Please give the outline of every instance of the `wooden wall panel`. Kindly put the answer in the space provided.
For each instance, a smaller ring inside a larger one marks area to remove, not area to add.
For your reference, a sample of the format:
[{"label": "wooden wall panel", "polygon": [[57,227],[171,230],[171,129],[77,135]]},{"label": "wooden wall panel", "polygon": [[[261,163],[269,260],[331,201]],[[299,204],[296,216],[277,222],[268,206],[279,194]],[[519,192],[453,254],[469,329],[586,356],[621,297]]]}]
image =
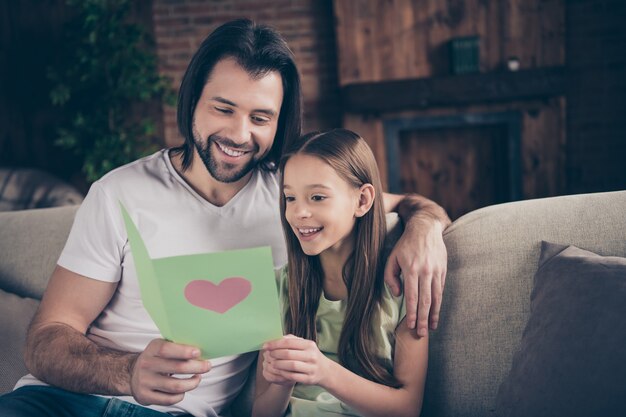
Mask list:
[{"label": "wooden wall panel", "polygon": [[525,107],[522,130],[523,144],[522,150],[523,182],[523,187],[525,198],[540,198],[564,194],[566,190],[565,141],[566,124],[565,113],[565,98],[556,98],[546,102],[532,103]]},{"label": "wooden wall panel", "polygon": [[400,175],[403,192],[415,192],[429,197],[443,206],[453,220],[470,211],[491,204],[506,201],[506,167],[501,163],[506,156],[505,138],[506,132],[504,126],[480,126],[482,127],[437,129],[408,132],[401,136]]},{"label": "wooden wall panel", "polygon": [[[562,66],[565,62],[565,0],[509,0],[495,1],[473,0],[446,1],[430,0],[333,0],[335,16],[340,85],[412,78],[429,78],[450,74],[448,45],[451,38],[475,35],[480,37],[480,71],[485,74],[504,71],[507,59],[514,56],[520,60],[520,69]],[[344,113],[343,126],[361,134],[372,147],[380,167],[383,183],[387,187],[387,159],[382,120],[403,117],[429,117],[441,115],[518,111],[522,114],[521,151],[523,198],[535,198],[563,194],[565,190],[565,99],[557,98],[519,100],[515,97],[508,102],[433,107],[380,113],[380,109],[369,114]],[[454,139],[453,133],[444,130],[431,133],[429,149],[419,151],[408,141],[400,150],[406,161],[412,158],[418,162],[404,173],[406,184],[413,184],[414,190],[448,205],[453,215],[475,208],[490,199],[498,200],[486,190],[475,189],[486,174],[472,160],[472,155],[495,159],[489,151]],[[440,164],[455,156],[467,156],[455,166],[450,165],[445,168],[449,173],[467,171],[465,179],[455,186],[443,187],[417,167],[426,166],[423,157]],[[475,136],[491,137],[493,132],[487,130],[458,133],[469,141]],[[457,198],[466,195],[465,206]],[[437,136],[442,143],[434,145]]]},{"label": "wooden wall panel", "polygon": [[475,35],[480,37],[481,72],[501,69],[509,56],[518,56],[522,68],[563,65],[564,61],[564,0],[508,0],[498,1],[466,0],[451,2],[431,0],[334,0],[339,61],[339,75],[340,85],[359,82],[426,77],[446,74],[448,70],[447,43],[451,38]]},{"label": "wooden wall panel", "polygon": [[378,165],[382,184],[384,189],[388,191],[387,166],[387,157],[384,138],[383,125],[381,119],[373,117],[353,114],[344,114],[343,127],[356,132],[364,138],[372,150]]}]

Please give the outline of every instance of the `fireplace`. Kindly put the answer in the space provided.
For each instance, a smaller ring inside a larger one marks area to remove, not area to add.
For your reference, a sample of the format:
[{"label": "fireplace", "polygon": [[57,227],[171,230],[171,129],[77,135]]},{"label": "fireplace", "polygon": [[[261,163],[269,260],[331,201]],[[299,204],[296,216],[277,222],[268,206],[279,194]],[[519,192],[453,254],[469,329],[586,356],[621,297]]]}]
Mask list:
[{"label": "fireplace", "polygon": [[439,116],[402,117],[383,120],[384,135],[387,152],[387,170],[389,191],[393,193],[415,192],[432,199],[442,205],[453,219],[467,212],[483,206],[522,199],[522,184],[521,139],[522,113],[518,111],[473,113]]}]

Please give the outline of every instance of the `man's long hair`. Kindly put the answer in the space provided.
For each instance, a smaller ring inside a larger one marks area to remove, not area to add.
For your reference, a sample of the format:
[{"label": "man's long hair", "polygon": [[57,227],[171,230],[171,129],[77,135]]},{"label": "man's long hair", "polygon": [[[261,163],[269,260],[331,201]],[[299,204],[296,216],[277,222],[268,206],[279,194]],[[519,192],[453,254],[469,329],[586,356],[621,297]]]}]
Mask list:
[{"label": "man's long hair", "polygon": [[364,216],[357,218],[353,232],[355,240],[354,249],[343,268],[342,275],[348,292],[347,307],[338,346],[338,354],[340,363],[359,375],[376,382],[395,387],[400,386],[399,382],[385,366],[384,361],[376,356],[376,348],[380,343],[380,311],[384,287],[383,274],[384,261],[382,257],[386,228],[381,185],[377,165],[371,150],[365,141],[357,134],[345,129],[337,129],[322,133],[315,132],[305,135],[288,148],[280,163],[281,181],[281,220],[287,242],[289,283],[288,287],[289,303],[285,318],[286,332],[317,342],[316,316],[323,287],[323,273],[319,257],[306,255],[285,217],[284,170],[286,162],[296,154],[310,155],[320,159],[334,169],[340,177],[356,188],[368,183],[374,185],[375,197],[372,207]]},{"label": "man's long hair", "polygon": [[289,139],[299,137],[301,132],[302,115],[300,78],[295,63],[293,54],[280,34],[270,27],[257,24],[247,19],[239,19],[224,24],[213,31],[202,43],[192,58],[181,83],[178,100],[177,121],[179,130],[185,140],[184,144],[174,150],[183,154],[182,163],[183,171],[191,166],[194,150],[193,117],[198,101],[216,63],[225,58],[233,58],[253,78],[266,76],[269,72],[276,71],[281,75],[283,90],[283,98],[276,133],[272,147],[259,166],[267,170],[274,170],[282,154],[284,145]]}]

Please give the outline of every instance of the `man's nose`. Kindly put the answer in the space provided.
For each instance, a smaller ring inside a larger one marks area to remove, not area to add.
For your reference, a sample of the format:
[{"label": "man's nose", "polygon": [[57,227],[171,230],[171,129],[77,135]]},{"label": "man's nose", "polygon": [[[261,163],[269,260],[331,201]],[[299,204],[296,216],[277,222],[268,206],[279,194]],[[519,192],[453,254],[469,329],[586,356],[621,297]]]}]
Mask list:
[{"label": "man's nose", "polygon": [[232,121],[228,134],[229,138],[238,144],[243,145],[249,143],[251,139],[251,135],[250,122],[244,117],[235,117]]}]

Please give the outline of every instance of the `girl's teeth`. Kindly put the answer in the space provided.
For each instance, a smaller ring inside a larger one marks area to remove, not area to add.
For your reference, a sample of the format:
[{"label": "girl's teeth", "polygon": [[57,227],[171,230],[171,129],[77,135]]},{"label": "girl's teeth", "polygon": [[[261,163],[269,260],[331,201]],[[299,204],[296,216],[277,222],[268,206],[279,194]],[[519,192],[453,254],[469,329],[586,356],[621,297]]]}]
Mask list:
[{"label": "girl's teeth", "polygon": [[321,229],[318,228],[314,229],[299,229],[300,233],[305,234],[310,234],[316,232],[320,230]]}]

